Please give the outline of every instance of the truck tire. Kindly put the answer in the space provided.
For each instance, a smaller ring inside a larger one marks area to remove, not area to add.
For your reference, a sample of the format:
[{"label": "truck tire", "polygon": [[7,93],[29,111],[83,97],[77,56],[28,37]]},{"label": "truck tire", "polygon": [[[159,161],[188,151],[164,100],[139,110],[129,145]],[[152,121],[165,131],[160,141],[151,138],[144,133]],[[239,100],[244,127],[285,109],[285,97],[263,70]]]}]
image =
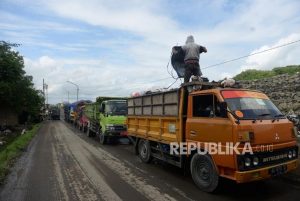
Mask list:
[{"label": "truck tire", "polygon": [[213,162],[210,156],[208,155],[202,155],[197,153],[195,154],[194,154],[191,160],[190,168],[192,177],[194,182],[197,186],[199,188],[203,191],[207,192],[211,192],[215,191],[218,185],[219,181],[219,177]]},{"label": "truck tire", "polygon": [[138,144],[138,151],[139,157],[142,161],[142,162],[146,163],[150,163],[152,159],[151,155],[151,151],[150,144],[148,140],[141,139]]}]

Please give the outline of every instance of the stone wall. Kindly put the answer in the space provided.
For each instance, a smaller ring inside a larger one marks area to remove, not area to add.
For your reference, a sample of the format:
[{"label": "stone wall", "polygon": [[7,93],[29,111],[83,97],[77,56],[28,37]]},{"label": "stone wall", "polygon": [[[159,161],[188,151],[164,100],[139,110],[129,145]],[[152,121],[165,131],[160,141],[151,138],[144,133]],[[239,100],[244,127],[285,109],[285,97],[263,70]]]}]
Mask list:
[{"label": "stone wall", "polygon": [[263,79],[258,80],[244,81],[239,81],[243,88],[259,90],[267,94],[273,102],[283,113],[287,114],[291,110],[300,115],[300,73],[295,73],[297,74],[291,75],[285,74]]}]

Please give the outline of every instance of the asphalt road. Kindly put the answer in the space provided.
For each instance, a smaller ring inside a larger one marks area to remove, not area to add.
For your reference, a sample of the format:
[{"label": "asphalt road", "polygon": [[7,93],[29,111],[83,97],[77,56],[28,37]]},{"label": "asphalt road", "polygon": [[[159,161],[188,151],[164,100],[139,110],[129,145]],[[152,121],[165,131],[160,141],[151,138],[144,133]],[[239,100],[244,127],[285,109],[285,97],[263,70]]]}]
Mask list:
[{"label": "asphalt road", "polygon": [[37,135],[30,144],[27,150],[18,160],[12,169],[11,173],[8,177],[6,184],[0,187],[0,201],[31,201],[64,200],[74,201],[79,200],[136,200],[140,201],[145,200],[254,200],[282,200],[286,201],[299,199],[300,195],[300,184],[296,182],[291,182],[287,179],[279,178],[260,182],[238,185],[231,181],[223,180],[218,194],[210,194],[202,192],[194,185],[189,175],[184,175],[181,169],[156,161],[149,164],[143,164],[134,153],[132,146],[125,143],[112,145],[100,145],[96,139],[86,137],[85,135],[68,124],[62,121],[46,121],[41,127]]}]

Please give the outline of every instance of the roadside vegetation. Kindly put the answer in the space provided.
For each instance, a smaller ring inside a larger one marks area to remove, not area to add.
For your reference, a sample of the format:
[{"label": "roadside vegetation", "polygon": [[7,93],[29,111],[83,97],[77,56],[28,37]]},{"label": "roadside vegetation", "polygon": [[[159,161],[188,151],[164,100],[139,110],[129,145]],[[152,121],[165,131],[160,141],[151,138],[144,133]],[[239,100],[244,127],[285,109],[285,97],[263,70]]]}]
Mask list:
[{"label": "roadside vegetation", "polygon": [[[41,90],[36,90],[33,83],[33,77],[27,74],[24,69],[24,57],[16,50],[19,46],[19,44],[9,43],[11,42],[0,41],[0,113],[2,114],[0,120],[0,183],[3,182],[4,178],[8,172],[10,167],[13,163],[14,159],[20,155],[23,150],[26,150],[26,147],[39,128],[39,124],[35,124],[41,120],[41,113],[44,103],[44,97]],[[12,116],[14,116],[14,123],[10,123],[7,119]],[[23,128],[27,128],[26,133],[22,132]]]},{"label": "roadside vegetation", "polygon": [[12,165],[15,159],[24,151],[25,151],[31,139],[34,137],[38,130],[40,126],[40,124],[35,124],[31,129],[27,131],[23,134],[17,136],[7,144],[5,146],[1,147],[0,154],[0,184],[3,183],[5,176],[9,173],[9,169]]},{"label": "roadside vegetation", "polygon": [[278,67],[274,68],[271,70],[260,70],[250,69],[242,72],[234,77],[235,80],[250,80],[266,78],[278,75],[285,74],[290,74],[290,75],[300,72],[300,65],[289,65],[291,66],[282,67]]},{"label": "roadside vegetation", "polygon": [[44,101],[43,95],[41,90],[36,90],[32,81],[34,77],[27,75],[24,69],[24,61],[23,57],[19,52],[15,50],[19,45],[17,44],[9,43],[4,41],[0,41],[0,102],[1,106],[10,108],[19,115],[19,120],[21,124],[25,123],[36,122],[39,120],[42,106]]}]

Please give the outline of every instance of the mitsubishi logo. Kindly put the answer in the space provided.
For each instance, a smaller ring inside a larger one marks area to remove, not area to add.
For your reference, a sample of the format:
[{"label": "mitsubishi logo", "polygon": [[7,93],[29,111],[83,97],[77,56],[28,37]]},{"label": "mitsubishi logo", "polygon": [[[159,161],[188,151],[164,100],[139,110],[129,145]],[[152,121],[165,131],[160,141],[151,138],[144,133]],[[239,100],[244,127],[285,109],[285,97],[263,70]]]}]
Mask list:
[{"label": "mitsubishi logo", "polygon": [[278,134],[279,133],[275,133],[275,140],[279,140],[280,138]]}]

